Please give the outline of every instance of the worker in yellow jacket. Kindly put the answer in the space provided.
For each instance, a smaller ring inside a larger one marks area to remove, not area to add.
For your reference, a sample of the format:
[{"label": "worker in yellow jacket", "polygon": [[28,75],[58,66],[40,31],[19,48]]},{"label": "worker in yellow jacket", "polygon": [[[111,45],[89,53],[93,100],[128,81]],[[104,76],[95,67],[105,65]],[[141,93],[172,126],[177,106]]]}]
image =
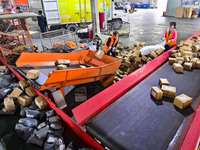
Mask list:
[{"label": "worker in yellow jacket", "polygon": [[119,33],[116,31],[114,31],[112,36],[108,38],[108,39],[104,46],[104,50],[107,55],[113,55],[111,56],[116,57],[115,50],[117,46],[119,39]]}]

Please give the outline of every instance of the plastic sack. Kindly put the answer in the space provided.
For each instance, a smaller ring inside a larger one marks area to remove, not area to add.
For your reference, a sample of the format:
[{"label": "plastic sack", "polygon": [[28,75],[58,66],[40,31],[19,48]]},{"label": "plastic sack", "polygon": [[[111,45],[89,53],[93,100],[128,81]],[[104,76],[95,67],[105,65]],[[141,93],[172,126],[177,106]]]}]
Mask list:
[{"label": "plastic sack", "polygon": [[140,49],[141,55],[147,55],[151,53],[152,51],[156,51],[160,48],[165,49],[164,47],[165,43],[165,41],[159,44],[154,45],[146,46]]}]

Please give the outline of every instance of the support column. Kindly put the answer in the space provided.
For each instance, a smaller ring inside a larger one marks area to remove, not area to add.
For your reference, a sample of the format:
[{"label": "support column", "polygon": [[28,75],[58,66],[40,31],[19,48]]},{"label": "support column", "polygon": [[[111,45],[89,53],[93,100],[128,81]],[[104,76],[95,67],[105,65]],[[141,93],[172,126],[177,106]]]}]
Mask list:
[{"label": "support column", "polygon": [[98,4],[98,0],[90,0],[91,4],[92,19],[93,34],[94,36],[96,33],[100,34],[100,30],[99,19],[99,15]]}]

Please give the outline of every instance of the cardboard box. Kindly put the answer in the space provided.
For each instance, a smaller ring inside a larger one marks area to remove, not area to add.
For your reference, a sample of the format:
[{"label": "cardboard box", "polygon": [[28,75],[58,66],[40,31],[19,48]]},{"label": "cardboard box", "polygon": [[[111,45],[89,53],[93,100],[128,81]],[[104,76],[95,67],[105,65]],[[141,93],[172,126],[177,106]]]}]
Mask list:
[{"label": "cardboard box", "polygon": [[184,58],[182,57],[177,57],[176,59],[176,63],[178,63],[182,65],[184,62]]},{"label": "cardboard box", "polygon": [[26,76],[28,77],[26,78],[33,79],[37,79],[39,76],[40,71],[38,70],[31,70],[29,71],[28,71]]},{"label": "cardboard box", "polygon": [[192,47],[192,51],[194,52],[198,52],[200,49],[200,43],[194,43]]},{"label": "cardboard box", "polygon": [[183,16],[183,8],[181,7],[176,7],[176,12],[175,17],[178,18],[182,18]]},{"label": "cardboard box", "polygon": [[67,65],[57,65],[57,70],[66,70],[67,69]]},{"label": "cardboard box", "polygon": [[196,62],[200,59],[196,58],[192,58],[190,61],[192,64],[192,68],[194,68],[196,64]]},{"label": "cardboard box", "polygon": [[164,51],[164,49],[160,48],[156,51],[157,56],[158,55],[161,55]]},{"label": "cardboard box", "polygon": [[157,86],[153,87],[151,89],[151,95],[157,100],[158,100],[162,99],[163,93],[162,89],[161,91]]},{"label": "cardboard box", "polygon": [[152,58],[150,57],[148,57],[146,62],[148,62],[152,61]]},{"label": "cardboard box", "polygon": [[193,64],[189,62],[185,62],[183,66],[184,70],[191,70]]},{"label": "cardboard box", "polygon": [[186,18],[187,16],[187,7],[183,7],[183,17]]},{"label": "cardboard box", "polygon": [[196,69],[200,69],[200,60],[197,60],[195,66]]},{"label": "cardboard box", "polygon": [[22,105],[23,106],[27,106],[31,104],[32,102],[32,97],[26,96],[28,95],[21,95],[23,96],[19,96],[18,99],[18,103]]},{"label": "cardboard box", "polygon": [[148,58],[144,55],[142,55],[142,59],[141,57],[142,61],[144,61],[144,63],[147,59]]},{"label": "cardboard box", "polygon": [[162,86],[163,85],[168,85],[169,87],[169,81],[165,78],[160,78],[159,80],[159,84],[161,88]]},{"label": "cardboard box", "polygon": [[176,93],[176,87],[164,85],[162,85],[162,88],[161,88],[163,92],[163,96],[171,98],[174,98]]},{"label": "cardboard box", "polygon": [[193,53],[189,51],[181,51],[182,56],[187,56],[192,57],[193,55]]},{"label": "cardboard box", "polygon": [[153,51],[150,53],[150,57],[153,59],[159,56]]},{"label": "cardboard box", "polygon": [[193,8],[187,8],[187,18],[191,18]]},{"label": "cardboard box", "polygon": [[48,106],[48,104],[46,100],[41,96],[35,98],[35,103],[39,108],[41,110],[45,110]]},{"label": "cardboard box", "polygon": [[128,61],[126,61],[125,60],[124,65],[129,68],[131,65],[132,64]]},{"label": "cardboard box", "polygon": [[26,88],[25,91],[28,96],[33,97],[37,96],[37,95],[34,89],[30,86]]},{"label": "cardboard box", "polygon": [[174,63],[173,66],[174,71],[179,73],[182,72],[183,72],[183,66],[182,65],[178,63]]},{"label": "cardboard box", "polygon": [[197,19],[198,17],[198,15],[192,15],[191,19],[192,18],[193,19]]},{"label": "cardboard box", "polygon": [[70,60],[66,59],[64,60],[56,60],[55,65],[70,65],[71,61],[70,63]]},{"label": "cardboard box", "polygon": [[176,62],[176,58],[169,58],[169,65],[171,65]]},{"label": "cardboard box", "polygon": [[184,46],[183,45],[184,41],[180,41],[178,45],[178,47]]},{"label": "cardboard box", "polygon": [[14,111],[15,109],[15,105],[13,99],[10,97],[8,97],[4,99],[4,105],[7,112]]},{"label": "cardboard box", "polygon": [[29,85],[26,80],[21,80],[20,82],[19,80],[19,85],[22,90],[26,90],[24,89],[27,88]]},{"label": "cardboard box", "polygon": [[183,45],[183,46],[188,47],[192,48],[190,47],[193,45],[194,41],[192,40],[187,40]]},{"label": "cardboard box", "polygon": [[178,57],[177,53],[176,53],[174,54],[173,54],[169,57],[174,58]]},{"label": "cardboard box", "polygon": [[0,71],[5,71],[6,67],[7,66],[0,66]]},{"label": "cardboard box", "polygon": [[[191,42],[191,46],[186,46],[180,47],[180,51],[192,51],[192,47],[191,49],[192,45],[192,44]],[[188,42],[187,45],[189,44]]]},{"label": "cardboard box", "polygon": [[198,53],[193,53],[193,58],[197,58],[198,57]]},{"label": "cardboard box", "polygon": [[124,50],[124,47],[122,46],[118,46],[117,49],[122,50]]},{"label": "cardboard box", "polygon": [[104,57],[104,52],[100,49],[96,52],[95,57],[99,58],[97,59],[102,59],[103,55]]},{"label": "cardboard box", "polygon": [[171,53],[173,54],[178,53],[178,50],[172,50]]},{"label": "cardboard box", "polygon": [[184,62],[189,62],[190,61],[190,57],[188,56],[183,56],[184,60]]},{"label": "cardboard box", "polygon": [[194,11],[194,15],[198,15],[199,9],[200,8],[195,8]]},{"label": "cardboard box", "polygon": [[15,88],[10,95],[10,97],[14,98],[18,98],[23,91],[18,88]]},{"label": "cardboard box", "polygon": [[174,105],[181,109],[183,109],[190,105],[192,101],[192,98],[184,94],[182,94],[180,95],[175,97],[174,101]]}]

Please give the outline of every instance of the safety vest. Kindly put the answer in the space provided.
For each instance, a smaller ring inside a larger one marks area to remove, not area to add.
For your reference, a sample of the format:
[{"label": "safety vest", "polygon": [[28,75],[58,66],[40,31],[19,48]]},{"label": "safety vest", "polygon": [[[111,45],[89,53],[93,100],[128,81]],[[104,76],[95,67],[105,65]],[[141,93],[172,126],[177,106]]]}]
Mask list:
[{"label": "safety vest", "polygon": [[[168,43],[168,40],[172,40],[176,30],[173,30],[169,36],[168,33],[168,29],[166,32],[166,45],[170,45],[168,46],[173,47],[176,45],[177,39],[174,41],[170,41],[172,42]],[[178,32],[177,35],[178,37]]]},{"label": "safety vest", "polygon": [[[109,46],[114,47],[115,47],[116,43],[117,45],[118,39],[119,38],[115,39],[115,43],[114,41],[114,36],[109,37],[111,38],[111,42],[110,42]],[[107,53],[109,51],[109,47],[107,45],[108,39],[104,46],[104,51]]]}]

